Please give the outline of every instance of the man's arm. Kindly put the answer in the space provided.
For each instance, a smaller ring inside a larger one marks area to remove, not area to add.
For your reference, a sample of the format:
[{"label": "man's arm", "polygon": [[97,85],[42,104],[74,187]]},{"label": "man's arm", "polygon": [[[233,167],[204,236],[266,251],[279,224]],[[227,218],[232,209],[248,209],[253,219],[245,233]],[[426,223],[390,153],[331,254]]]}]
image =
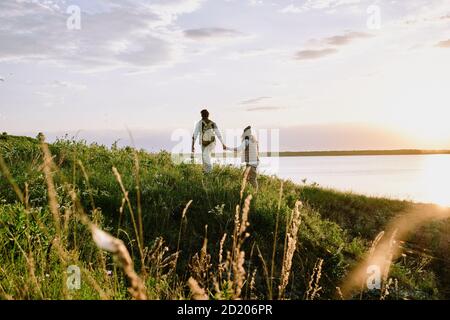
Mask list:
[{"label": "man's arm", "polygon": [[220,142],[221,142],[224,147],[225,145],[225,144],[223,140],[223,138],[219,129],[217,125],[217,124],[214,123],[214,130],[215,134],[218,138]]}]

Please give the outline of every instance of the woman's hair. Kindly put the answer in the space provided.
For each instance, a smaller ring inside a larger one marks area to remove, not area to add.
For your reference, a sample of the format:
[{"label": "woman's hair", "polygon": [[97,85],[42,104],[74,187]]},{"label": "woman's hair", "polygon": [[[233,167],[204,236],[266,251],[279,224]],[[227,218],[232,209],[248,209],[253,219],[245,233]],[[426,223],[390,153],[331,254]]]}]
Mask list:
[{"label": "woman's hair", "polygon": [[209,113],[208,110],[205,109],[201,111],[201,114],[202,118],[207,118],[209,117]]},{"label": "woman's hair", "polygon": [[242,138],[243,140],[247,138],[250,138],[251,134],[252,136],[251,130],[251,126],[247,126],[244,130],[242,136]]}]

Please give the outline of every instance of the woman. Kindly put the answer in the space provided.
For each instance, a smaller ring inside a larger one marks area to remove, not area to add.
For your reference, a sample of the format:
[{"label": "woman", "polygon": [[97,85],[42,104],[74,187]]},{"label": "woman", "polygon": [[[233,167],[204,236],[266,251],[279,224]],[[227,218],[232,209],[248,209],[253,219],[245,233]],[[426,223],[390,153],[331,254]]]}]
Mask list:
[{"label": "woman", "polygon": [[258,142],[256,138],[252,133],[251,126],[249,126],[244,129],[242,136],[242,142],[240,146],[236,148],[230,148],[226,147],[227,150],[233,151],[237,151],[241,152],[241,162],[246,165],[245,176],[247,181],[258,191],[257,171],[259,164],[259,146]]}]

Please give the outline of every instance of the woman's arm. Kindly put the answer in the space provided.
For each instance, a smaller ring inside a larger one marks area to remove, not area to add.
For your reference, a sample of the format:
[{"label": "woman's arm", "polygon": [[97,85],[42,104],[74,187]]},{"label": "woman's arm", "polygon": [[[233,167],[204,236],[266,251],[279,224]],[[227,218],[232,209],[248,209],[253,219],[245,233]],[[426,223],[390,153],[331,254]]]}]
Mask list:
[{"label": "woman's arm", "polygon": [[233,148],[228,148],[227,146],[227,150],[231,151],[235,151],[236,152],[244,150],[249,144],[249,140],[247,139],[245,139],[241,144],[240,146]]}]

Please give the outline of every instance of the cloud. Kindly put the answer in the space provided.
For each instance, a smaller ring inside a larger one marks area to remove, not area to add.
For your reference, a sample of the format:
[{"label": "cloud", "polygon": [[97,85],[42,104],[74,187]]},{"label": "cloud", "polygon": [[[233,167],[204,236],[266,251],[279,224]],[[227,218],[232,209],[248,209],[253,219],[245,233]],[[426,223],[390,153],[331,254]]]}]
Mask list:
[{"label": "cloud", "polygon": [[404,12],[402,16],[399,20],[399,22],[410,26],[414,25],[418,27],[423,26],[428,26],[434,24],[446,24],[450,18],[450,7],[448,1],[444,0],[417,0],[415,1],[406,1],[397,3],[398,7],[401,3],[400,9]]},{"label": "cloud", "polygon": [[57,108],[64,106],[66,102],[66,98],[64,96],[54,93],[56,92],[42,91],[37,91],[33,94],[36,95],[42,104],[45,108],[50,108],[59,107]]},{"label": "cloud", "polygon": [[245,105],[258,103],[265,100],[270,99],[272,98],[270,97],[266,96],[263,96],[255,98],[242,101],[240,104],[245,104]]},{"label": "cloud", "polygon": [[245,110],[251,112],[258,111],[273,111],[278,110],[285,109],[284,107],[268,106],[262,106],[258,107],[250,107]]},{"label": "cloud", "polygon": [[280,148],[282,151],[305,150],[356,150],[379,149],[392,149],[417,148],[417,142],[411,137],[405,135],[400,132],[369,124],[362,124],[348,123],[344,124],[332,123],[326,124],[305,125],[280,128]]},{"label": "cloud", "polygon": [[188,38],[195,40],[203,40],[220,39],[233,38],[242,37],[243,33],[232,29],[220,28],[199,28],[197,29],[189,29],[184,31],[184,35]]},{"label": "cloud", "polygon": [[261,0],[249,0],[249,5],[252,6],[257,6],[262,5],[265,3]]},{"label": "cloud", "polygon": [[251,58],[267,56],[273,55],[274,56],[279,56],[288,52],[286,49],[278,48],[267,48],[265,49],[259,48],[255,49],[245,49],[232,52],[226,56],[227,59],[232,60],[237,60]]},{"label": "cloud", "polygon": [[79,91],[87,89],[88,88],[84,85],[66,81],[55,80],[51,85],[51,87],[58,88],[66,88],[72,90],[77,90]]},{"label": "cloud", "polygon": [[374,36],[372,35],[367,33],[359,32],[349,32],[343,35],[338,35],[326,38],[323,40],[326,44],[336,46],[341,46],[349,44],[355,40],[358,39],[369,38]]},{"label": "cloud", "polygon": [[198,9],[204,0],[156,0],[149,4],[141,0],[113,0],[106,2],[102,0],[93,0],[81,6],[81,30],[69,30],[66,25],[70,15],[66,13],[67,6],[63,0],[52,1],[46,0],[23,0],[19,1],[0,1],[0,15],[2,22],[0,30],[0,61],[40,61],[83,69],[105,69],[125,67],[148,68],[170,65],[178,61],[181,53],[180,32],[175,26],[171,25],[179,15]]},{"label": "cloud", "polygon": [[302,50],[297,52],[295,56],[296,61],[297,60],[308,60],[317,59],[328,56],[334,54],[338,52],[338,50],[333,48],[325,48],[327,49],[311,50]]},{"label": "cloud", "polygon": [[447,40],[443,41],[442,41],[436,44],[437,47],[444,48],[450,48],[450,39]]},{"label": "cloud", "polygon": [[[175,19],[180,15],[194,12],[200,8],[203,2],[207,0],[152,0],[149,7],[155,12],[162,16],[169,17]],[[134,2],[140,2],[142,1],[136,0]]]},{"label": "cloud", "polygon": [[334,9],[341,6],[348,5],[357,4],[361,2],[361,0],[308,0],[301,5],[297,5],[291,4],[285,7],[280,10],[281,13],[289,13],[296,14],[301,13],[312,10],[330,9]]},{"label": "cloud", "polygon": [[292,4],[289,5],[285,7],[280,10],[281,13],[301,13],[305,11],[303,8],[303,7],[296,6]]},{"label": "cloud", "polygon": [[373,37],[374,36],[368,33],[349,31],[344,34],[327,37],[317,40],[313,39],[308,42],[319,47],[319,48],[301,50],[296,53],[295,58],[297,60],[308,60],[317,59],[331,55],[336,53],[339,51],[335,47],[340,47],[348,45],[358,39],[361,39]]}]

